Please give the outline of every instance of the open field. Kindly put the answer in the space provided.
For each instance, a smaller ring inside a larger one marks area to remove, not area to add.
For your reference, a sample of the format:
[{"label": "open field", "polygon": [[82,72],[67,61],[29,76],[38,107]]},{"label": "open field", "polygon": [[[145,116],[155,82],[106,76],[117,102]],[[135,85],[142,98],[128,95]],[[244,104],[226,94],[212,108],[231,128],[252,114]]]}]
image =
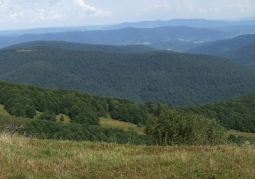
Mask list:
[{"label": "open field", "polygon": [[143,179],[152,178],[176,178],[180,179],[195,178],[224,178],[238,179],[236,178],[248,179],[255,178],[255,146],[238,147],[234,146],[205,146],[201,147],[189,146],[173,146],[175,147],[121,145],[105,143],[77,142],[29,139],[21,137],[12,137],[2,134],[0,137],[0,179],[15,178],[86,178],[145,178]]},{"label": "open field", "polygon": [[112,118],[105,118],[101,117],[100,120],[100,125],[105,128],[117,128],[122,129],[126,131],[134,131],[138,133],[139,134],[144,134],[143,129],[143,128],[136,127],[138,126],[132,123],[120,121],[111,119]]},{"label": "open field", "polygon": [[231,130],[227,130],[229,131],[225,132],[224,137],[227,138],[230,136],[228,135],[235,135],[236,137],[240,136],[247,137],[247,138],[254,137],[255,139],[255,133],[239,132],[241,131]]},{"label": "open field", "polygon": [[9,115],[7,111],[5,110],[3,105],[0,104],[0,114],[3,115]]}]

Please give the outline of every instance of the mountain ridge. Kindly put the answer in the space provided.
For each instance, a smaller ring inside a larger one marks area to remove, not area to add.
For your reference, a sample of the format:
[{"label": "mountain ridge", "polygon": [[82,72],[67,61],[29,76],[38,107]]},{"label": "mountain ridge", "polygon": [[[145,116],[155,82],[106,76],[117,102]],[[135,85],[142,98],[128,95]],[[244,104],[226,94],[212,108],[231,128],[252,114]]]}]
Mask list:
[{"label": "mountain ridge", "polygon": [[167,27],[143,28],[140,29],[132,28],[131,27],[117,30],[95,31],[73,32],[52,33],[42,34],[29,34],[13,37],[6,37],[0,38],[0,48],[5,48],[5,47],[21,43],[40,40],[51,41],[64,41],[80,43],[98,44],[117,45],[147,44],[159,42],[172,40],[181,39],[192,41],[210,41],[225,38],[226,33],[218,30],[204,29],[189,27],[182,27],[184,26],[177,27],[173,27],[169,26]]},{"label": "mountain ridge", "polygon": [[37,47],[28,51],[20,51],[16,49],[0,50],[0,79],[8,81],[37,85],[43,87],[70,89],[76,89],[98,95],[113,97],[127,98],[139,102],[153,101],[163,103],[170,103],[175,105],[186,106],[221,100],[255,91],[255,82],[253,82],[255,77],[255,72],[254,68],[239,64],[231,61],[227,59],[204,55],[194,55],[160,51],[156,51],[131,54],[117,54],[95,51],[88,52],[46,47]]}]

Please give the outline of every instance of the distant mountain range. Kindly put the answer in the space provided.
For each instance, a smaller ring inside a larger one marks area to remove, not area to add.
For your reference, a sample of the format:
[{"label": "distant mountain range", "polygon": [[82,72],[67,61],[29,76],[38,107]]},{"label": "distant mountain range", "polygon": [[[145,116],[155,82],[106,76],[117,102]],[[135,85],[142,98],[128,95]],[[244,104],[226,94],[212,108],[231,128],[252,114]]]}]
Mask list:
[{"label": "distant mountain range", "polygon": [[99,30],[106,26],[82,26],[80,27],[59,27],[41,28],[28,29],[12,30],[4,30],[0,31],[0,36],[4,36],[11,37],[18,36],[26,34],[36,34],[53,33],[67,32],[76,31],[84,31]]},{"label": "distant mountain range", "polygon": [[[33,42],[37,45],[33,46],[29,43],[6,49],[0,51],[0,79],[3,80],[27,84],[31,84],[43,87],[51,88],[70,89],[80,90],[94,94],[105,96],[127,98],[139,102],[152,101],[182,106],[187,106],[226,99],[255,91],[255,72],[254,68],[244,65],[222,58],[205,55],[197,55],[183,54],[171,52],[155,51],[143,52],[151,49],[146,47],[139,52],[130,46],[120,48],[123,53],[113,53],[121,47],[108,46],[91,46],[91,51],[82,50],[86,45],[82,44],[47,42]],[[53,47],[47,46],[54,43]],[[133,49],[135,53],[131,53]]]},{"label": "distant mountain range", "polygon": [[235,30],[245,30],[246,28],[247,33],[255,32],[254,31],[255,18],[248,18],[250,19],[234,20],[217,20],[195,19],[175,19],[163,21],[159,20],[153,21],[131,22],[125,22],[120,24],[108,25],[87,26],[73,27],[61,27],[39,28],[32,29],[10,30],[4,30],[0,31],[0,36],[17,36],[27,34],[33,34],[54,33],[64,32],[77,31],[83,31],[106,30],[114,30],[121,29],[129,27],[138,28],[151,28],[167,26],[185,26],[199,28],[210,28],[218,30],[226,31]]},{"label": "distant mountain range", "polygon": [[0,48],[2,48],[13,45],[26,42],[42,40],[47,41],[63,41],[79,43],[94,44],[117,45],[132,45],[143,44],[161,50],[170,50],[180,52],[186,52],[197,47],[205,42],[210,42],[219,40],[232,38],[241,35],[255,33],[255,20],[229,21],[210,20],[200,19],[173,19],[175,20],[163,21],[150,21],[127,23],[109,26],[95,26],[73,27],[40,28],[24,30],[4,31],[0,31]]},{"label": "distant mountain range", "polygon": [[228,37],[227,33],[217,30],[205,29],[189,27],[174,27],[168,26],[169,27],[146,28],[148,29],[126,28],[117,30],[95,31],[73,32],[52,33],[40,34],[28,34],[19,36],[11,37],[0,37],[0,48],[3,48],[12,45],[27,42],[40,40],[51,41],[63,41],[81,43],[97,44],[120,45],[145,44],[147,45],[155,43],[177,40],[196,42],[214,41]]},{"label": "distant mountain range", "polygon": [[216,20],[196,19],[175,19],[164,21],[159,20],[153,21],[132,22],[127,22],[115,25],[103,27],[102,30],[114,30],[128,27],[141,28],[150,28],[168,26],[184,26],[200,28],[209,28],[234,26],[237,27],[237,26],[250,25],[254,26],[255,22],[255,17],[254,19],[246,20],[231,21],[223,20]]},{"label": "distant mountain range", "polygon": [[190,50],[188,50],[189,53],[198,54],[205,54],[228,58],[235,61],[250,65],[254,67],[255,67],[255,34],[251,34],[247,35],[243,35],[230,39],[217,41],[199,46]]}]

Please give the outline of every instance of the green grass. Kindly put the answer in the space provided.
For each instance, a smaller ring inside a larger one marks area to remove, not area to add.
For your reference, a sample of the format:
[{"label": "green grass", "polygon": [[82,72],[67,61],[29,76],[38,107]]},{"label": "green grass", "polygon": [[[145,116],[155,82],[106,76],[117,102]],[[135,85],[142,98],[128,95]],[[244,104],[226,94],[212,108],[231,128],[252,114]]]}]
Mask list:
[{"label": "green grass", "polygon": [[225,132],[224,137],[227,138],[231,135],[235,135],[236,137],[241,136],[249,138],[250,137],[255,137],[255,133],[239,132],[241,131],[231,130],[227,130],[229,131]]},{"label": "green grass", "polygon": [[123,129],[125,131],[134,131],[138,133],[139,134],[144,134],[143,129],[143,128],[136,127],[138,126],[132,123],[126,122],[115,120],[112,119],[108,117],[109,118],[105,118],[101,117],[100,120],[100,126],[106,128],[116,128]]},{"label": "green grass", "polygon": [[2,115],[9,116],[9,113],[5,110],[3,105],[0,104],[0,114]]},{"label": "green grass", "polygon": [[142,178],[146,179],[165,178],[191,179],[200,178],[235,179],[239,178],[248,179],[254,178],[255,174],[255,148],[252,146],[239,147],[235,146],[187,146],[147,146],[121,145],[105,143],[79,142],[47,140],[30,139],[21,137],[12,137],[2,134],[0,137],[0,179],[15,178],[60,178],[64,179],[75,178],[127,178],[138,179]]},{"label": "green grass", "polygon": [[60,114],[56,116],[56,120],[57,122],[61,122],[60,119],[62,115],[64,119],[64,121],[62,122],[66,123],[70,123],[71,120],[70,117],[64,114]]}]

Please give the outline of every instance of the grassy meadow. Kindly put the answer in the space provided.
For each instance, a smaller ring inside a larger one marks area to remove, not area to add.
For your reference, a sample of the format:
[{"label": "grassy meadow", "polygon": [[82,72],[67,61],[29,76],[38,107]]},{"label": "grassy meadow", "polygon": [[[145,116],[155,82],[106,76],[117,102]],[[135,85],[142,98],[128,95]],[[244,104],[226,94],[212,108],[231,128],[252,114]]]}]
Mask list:
[{"label": "grassy meadow", "polygon": [[0,104],[0,114],[5,116],[9,115],[7,111],[5,110],[3,105]]},{"label": "grassy meadow", "polygon": [[227,138],[231,135],[233,135],[237,137],[240,136],[250,138],[251,137],[255,138],[255,133],[242,132],[234,130],[229,130],[224,133],[224,137]]},{"label": "grassy meadow", "polygon": [[19,179],[36,178],[59,178],[63,179],[76,178],[134,178],[145,179],[149,178],[153,179],[158,178],[176,178],[180,179],[195,178],[209,178],[214,179],[218,178],[241,179],[248,179],[255,178],[255,146],[243,146],[241,147],[233,146],[144,146],[124,145],[105,143],[79,142],[31,139],[22,137],[12,136],[1,134],[0,139],[0,179],[19,178]]},{"label": "grassy meadow", "polygon": [[100,120],[100,126],[104,127],[105,128],[116,128],[123,129],[125,131],[133,131],[138,133],[139,134],[144,134],[143,128],[141,127],[142,128],[136,127],[138,126],[132,123],[120,121],[112,119],[108,117],[109,118],[104,118],[102,117],[98,120]]}]

